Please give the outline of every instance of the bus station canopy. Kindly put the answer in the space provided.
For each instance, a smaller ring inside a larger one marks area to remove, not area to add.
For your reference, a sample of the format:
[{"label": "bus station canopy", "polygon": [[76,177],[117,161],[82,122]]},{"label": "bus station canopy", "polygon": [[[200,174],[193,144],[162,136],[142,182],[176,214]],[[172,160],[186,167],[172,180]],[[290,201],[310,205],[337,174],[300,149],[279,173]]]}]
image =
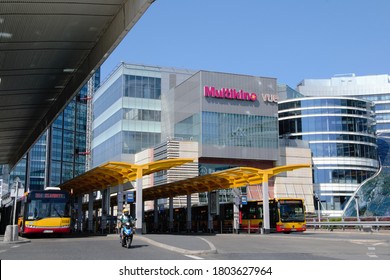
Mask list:
[{"label": "bus station canopy", "polygon": [[177,159],[172,159],[162,160],[145,164],[137,165],[139,164],[131,164],[123,162],[110,162],[103,164],[88,171],[62,184],[58,185],[61,189],[66,190],[75,195],[85,194],[106,189],[106,188],[128,183],[135,180],[140,177],[160,171],[169,169],[186,163],[193,162],[193,159],[187,158],[181,158]]},{"label": "bus station canopy", "polygon": [[[260,184],[266,181],[271,177],[283,172],[290,171],[301,168],[307,168],[312,166],[309,164],[296,164],[264,169],[266,170],[249,167],[238,167],[196,177],[146,188],[142,189],[143,195],[143,200],[150,200],[194,193],[213,191],[219,189],[235,188],[250,185]],[[85,194],[95,191],[101,190],[121,184],[130,182],[147,175],[187,163],[193,162],[193,159],[186,158],[168,159],[140,165],[120,162],[109,162],[93,169],[79,176],[58,186],[76,195]]]},{"label": "bus station canopy", "polygon": [[291,171],[296,169],[312,167],[310,164],[295,164],[265,169],[266,170],[249,167],[238,167],[200,176],[165,184],[155,186],[143,189],[143,200],[152,200],[162,198],[172,197],[194,193],[207,192],[220,189],[236,188],[251,185],[260,184],[267,181],[271,177],[283,172]]}]

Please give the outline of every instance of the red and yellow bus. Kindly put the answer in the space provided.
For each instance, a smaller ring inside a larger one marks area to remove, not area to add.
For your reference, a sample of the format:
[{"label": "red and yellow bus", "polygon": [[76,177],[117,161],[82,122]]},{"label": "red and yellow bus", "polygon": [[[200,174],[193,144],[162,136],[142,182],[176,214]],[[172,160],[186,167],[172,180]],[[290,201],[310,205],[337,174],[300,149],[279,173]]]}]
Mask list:
[{"label": "red and yellow bus", "polygon": [[[301,232],[306,231],[306,224],[304,204],[303,199],[295,198],[275,198],[269,200],[270,224],[270,228],[271,232],[284,232],[282,233]],[[246,205],[242,205],[240,213],[240,218],[241,230],[246,231],[257,231],[262,228],[263,218],[263,201],[249,201]]]},{"label": "red and yellow bus", "polygon": [[52,188],[41,191],[33,191],[25,193],[21,202],[20,214],[18,220],[19,235],[46,234],[63,234],[70,233],[71,227],[70,197],[68,192],[53,188]]}]

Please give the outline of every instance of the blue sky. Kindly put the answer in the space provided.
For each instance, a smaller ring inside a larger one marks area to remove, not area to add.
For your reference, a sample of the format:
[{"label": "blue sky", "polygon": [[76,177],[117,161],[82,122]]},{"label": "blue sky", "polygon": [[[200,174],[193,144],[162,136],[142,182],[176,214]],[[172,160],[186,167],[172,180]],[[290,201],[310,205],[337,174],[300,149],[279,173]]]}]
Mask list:
[{"label": "blue sky", "polygon": [[114,51],[101,67],[102,80],[121,62],[182,68],[197,70],[206,70],[277,78],[279,83],[287,84],[294,88],[302,79],[317,78],[329,78],[336,74],[351,73],[358,75],[390,74],[390,1],[385,0],[210,0],[156,0]]}]

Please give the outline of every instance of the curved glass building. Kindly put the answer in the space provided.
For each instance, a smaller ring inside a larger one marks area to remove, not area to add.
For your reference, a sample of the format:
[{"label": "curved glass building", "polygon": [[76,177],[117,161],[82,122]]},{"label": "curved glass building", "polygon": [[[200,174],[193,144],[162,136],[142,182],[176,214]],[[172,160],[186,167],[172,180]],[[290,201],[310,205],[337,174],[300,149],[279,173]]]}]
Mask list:
[{"label": "curved glass building", "polygon": [[380,166],[377,157],[377,145],[375,131],[374,106],[371,102],[353,98],[335,97],[307,97],[303,98],[293,99],[279,102],[279,129],[280,137],[287,139],[300,139],[308,141],[312,151],[313,165],[314,195],[321,201],[321,213],[340,216],[344,207],[361,183],[375,174]]}]

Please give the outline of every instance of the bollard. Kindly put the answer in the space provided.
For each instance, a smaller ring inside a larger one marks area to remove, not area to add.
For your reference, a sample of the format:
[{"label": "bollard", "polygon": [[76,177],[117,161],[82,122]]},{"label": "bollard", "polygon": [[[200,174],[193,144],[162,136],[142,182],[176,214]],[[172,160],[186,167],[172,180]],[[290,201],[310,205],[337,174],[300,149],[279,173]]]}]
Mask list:
[{"label": "bollard", "polygon": [[4,242],[18,241],[18,226],[16,225],[7,225],[4,237]]}]

